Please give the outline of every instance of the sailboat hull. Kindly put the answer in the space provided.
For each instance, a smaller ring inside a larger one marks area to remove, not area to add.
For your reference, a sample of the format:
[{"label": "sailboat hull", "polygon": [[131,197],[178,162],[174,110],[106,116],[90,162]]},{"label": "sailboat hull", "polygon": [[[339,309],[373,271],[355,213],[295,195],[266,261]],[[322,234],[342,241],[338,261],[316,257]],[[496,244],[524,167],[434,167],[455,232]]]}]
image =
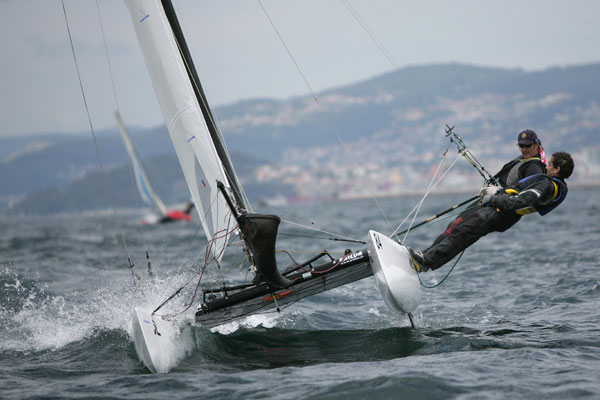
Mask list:
[{"label": "sailboat hull", "polygon": [[410,264],[406,248],[388,237],[375,231],[369,231],[367,249],[354,252],[320,265],[308,268],[310,272],[298,272],[284,276],[293,282],[288,288],[277,289],[264,283],[217,299],[205,300],[196,313],[196,322],[207,328],[217,326],[236,319],[282,307],[316,294],[374,275],[385,304],[394,311],[404,314],[413,312],[421,302],[421,288],[417,274]]},{"label": "sailboat hull", "polygon": [[308,266],[304,269],[284,276],[293,282],[289,287],[281,289],[274,288],[265,283],[217,299],[204,301],[196,313],[196,322],[207,328],[214,327],[240,318],[259,313],[267,312],[273,309],[280,309],[304,298],[347,284],[373,275],[366,249],[347,254],[343,257],[314,267]]},{"label": "sailboat hull", "polygon": [[137,354],[144,365],[153,373],[166,373],[174,365],[173,354],[171,348],[174,342],[177,330],[172,324],[158,316],[153,315],[147,311],[135,307],[132,319],[134,342]]},{"label": "sailboat hull", "polygon": [[369,233],[369,238],[367,242],[368,251],[377,285],[384,301],[387,306],[394,311],[404,314],[411,313],[417,308],[421,301],[421,288],[419,278],[417,273],[411,265],[409,255],[406,248],[390,238],[380,233],[371,230]]}]

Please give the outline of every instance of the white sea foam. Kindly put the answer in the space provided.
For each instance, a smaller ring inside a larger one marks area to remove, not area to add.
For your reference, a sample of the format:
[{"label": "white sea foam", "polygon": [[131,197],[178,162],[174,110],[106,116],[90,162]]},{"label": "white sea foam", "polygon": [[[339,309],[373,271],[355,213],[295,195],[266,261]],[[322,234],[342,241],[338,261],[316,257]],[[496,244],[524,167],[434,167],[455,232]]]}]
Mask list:
[{"label": "white sea foam", "polygon": [[255,328],[259,326],[262,326],[267,328],[271,328],[277,325],[279,315],[275,314],[255,314],[242,319],[234,321],[212,328],[211,329],[212,332],[228,335],[236,331],[241,328]]},{"label": "white sea foam", "polygon": [[[181,283],[181,276],[174,276],[154,281],[149,280],[138,281],[134,288],[130,280],[107,277],[106,286],[88,290],[75,290],[68,294],[61,295],[49,293],[33,284],[26,285],[18,274],[7,267],[2,273],[6,291],[10,290],[14,298],[12,306],[4,305],[0,306],[0,316],[4,322],[4,326],[0,348],[21,351],[57,350],[70,344],[92,337],[96,332],[106,330],[124,330],[132,337],[130,314],[134,307],[140,307],[152,310],[165,298],[165,293],[172,292],[172,288]],[[188,336],[180,334],[173,352],[178,360],[187,353],[192,346]],[[180,301],[165,308],[165,312],[172,312],[182,308]],[[182,316],[179,323],[181,327],[190,323]]]}]

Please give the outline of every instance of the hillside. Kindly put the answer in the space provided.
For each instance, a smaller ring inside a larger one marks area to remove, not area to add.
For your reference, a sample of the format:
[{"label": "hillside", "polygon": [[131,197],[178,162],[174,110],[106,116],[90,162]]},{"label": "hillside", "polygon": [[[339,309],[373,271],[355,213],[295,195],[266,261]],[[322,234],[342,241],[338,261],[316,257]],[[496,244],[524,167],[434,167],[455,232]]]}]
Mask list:
[{"label": "hillside", "polygon": [[[532,72],[449,64],[406,68],[351,85],[331,89],[318,94],[318,104],[310,96],[284,100],[256,99],[218,108],[214,112],[245,187],[252,201],[283,195],[291,201],[333,198],[347,198],[371,195],[394,195],[422,191],[429,182],[432,171],[448,143],[443,131],[445,123],[453,125],[479,159],[491,171],[518,154],[515,145],[516,133],[525,128],[536,129],[548,152],[567,150],[576,157],[576,172],[570,183],[597,183],[600,179],[600,63]],[[37,137],[0,139],[0,206],[10,206],[11,212],[40,213],[108,207],[101,193],[104,187],[90,133],[72,136],[46,135]],[[150,178],[167,202],[180,202],[188,197],[165,127],[145,131],[131,128],[133,139],[149,170]],[[115,193],[132,193],[125,152],[115,129],[99,134],[99,144],[108,178]],[[481,180],[467,163],[457,162],[458,166],[440,186],[440,190],[463,190],[480,186]],[[136,206],[135,194],[117,200],[117,206]],[[453,150],[448,157],[450,163],[456,156]]]}]

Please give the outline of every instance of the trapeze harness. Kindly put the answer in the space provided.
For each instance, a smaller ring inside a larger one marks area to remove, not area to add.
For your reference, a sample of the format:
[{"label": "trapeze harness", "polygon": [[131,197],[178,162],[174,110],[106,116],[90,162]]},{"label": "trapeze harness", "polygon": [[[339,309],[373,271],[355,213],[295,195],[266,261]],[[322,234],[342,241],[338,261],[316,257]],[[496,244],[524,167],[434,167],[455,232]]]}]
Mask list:
[{"label": "trapeze harness", "polygon": [[[566,184],[558,178],[552,177],[542,174],[535,174],[519,180],[519,185],[529,181],[528,183],[534,183],[543,179],[549,179],[554,187],[554,193],[552,199],[537,207],[531,206],[515,210],[515,213],[522,215],[526,215],[537,211],[542,216],[547,214],[563,202],[567,195],[568,189]],[[505,189],[505,192],[510,195],[517,195],[520,193],[515,189],[508,188],[510,189]]]},{"label": "trapeze harness", "polygon": [[[521,158],[517,158],[510,162],[507,168],[511,168],[509,172],[506,179],[506,186],[512,186],[522,182],[519,179],[519,170],[527,164],[527,163],[535,161],[542,163],[541,158],[537,157],[532,157],[525,159]],[[500,175],[502,171],[496,175]],[[534,174],[530,176],[535,176]]]}]

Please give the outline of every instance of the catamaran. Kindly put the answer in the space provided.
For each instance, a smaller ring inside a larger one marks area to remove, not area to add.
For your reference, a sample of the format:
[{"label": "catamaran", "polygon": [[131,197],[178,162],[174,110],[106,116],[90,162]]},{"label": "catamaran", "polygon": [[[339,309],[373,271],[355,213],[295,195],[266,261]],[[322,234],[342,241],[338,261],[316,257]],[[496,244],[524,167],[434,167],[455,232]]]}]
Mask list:
[{"label": "catamaran", "polygon": [[152,211],[142,219],[142,224],[149,224],[164,223],[182,220],[183,221],[192,221],[191,212],[194,206],[193,202],[188,202],[183,210],[169,210],[155,192],[152,187],[135,148],[122,120],[120,113],[116,111],[115,116],[123,142],[132,165],[134,179],[141,199],[145,206]]},{"label": "catamaran", "polygon": [[[420,281],[410,262],[406,248],[383,234],[373,231],[368,231],[365,248],[334,257],[326,250],[303,262],[294,262],[282,271],[278,267],[276,257],[276,240],[281,220],[279,216],[254,213],[240,183],[202,88],[173,6],[169,0],[126,0],[155,92],[188,187],[207,239],[206,253],[198,274],[199,300],[195,309],[195,323],[210,328],[254,314],[284,307],[309,296],[374,275],[385,304],[397,312],[410,315],[418,306],[421,300]],[[171,366],[170,354],[165,349],[177,330],[166,316],[159,315],[160,305],[153,310],[135,308],[132,321],[136,350],[141,360],[151,372],[166,372]],[[229,280],[221,273],[227,269],[222,260],[225,252],[238,250],[248,262],[250,275],[246,280],[242,274],[236,274]],[[208,279],[212,268],[219,271],[215,279]],[[231,246],[235,241],[242,246]]]}]

